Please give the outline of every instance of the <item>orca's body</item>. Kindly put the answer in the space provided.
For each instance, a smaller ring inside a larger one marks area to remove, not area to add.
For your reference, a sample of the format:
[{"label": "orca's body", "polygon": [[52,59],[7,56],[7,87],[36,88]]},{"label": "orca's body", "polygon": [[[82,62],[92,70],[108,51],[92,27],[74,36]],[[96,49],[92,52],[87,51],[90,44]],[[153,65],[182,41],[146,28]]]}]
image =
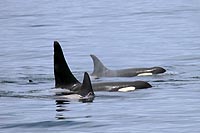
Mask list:
[{"label": "orca's body", "polygon": [[59,101],[63,101],[78,100],[84,102],[92,102],[95,96],[94,91],[93,91],[89,75],[86,71],[84,74],[83,84],[79,83],[78,85],[79,87],[76,91],[72,91],[69,85],[68,87],[67,85],[66,89],[55,90],[56,98],[57,103]]},{"label": "orca's body", "polygon": [[[63,53],[62,49],[60,45],[57,41],[54,41],[54,69],[55,83],[55,87],[58,88],[62,88],[69,89],[70,91],[78,93],[82,85],[83,88],[88,86],[83,86],[75,77],[72,73],[68,66]],[[144,89],[152,87],[150,84],[144,81],[136,81],[132,82],[111,82],[93,83],[92,85],[92,89],[95,91],[132,91],[136,89]],[[86,95],[86,94],[87,93],[83,94]]]},{"label": "orca's body", "polygon": [[95,95],[93,90],[92,87],[90,78],[87,72],[84,73],[83,83],[80,83],[74,76],[71,72],[66,62],[61,48],[58,42],[55,41],[54,44],[54,69],[55,83],[55,87],[58,88],[64,88],[68,90],[69,91],[59,91],[56,93],[57,99],[56,101],[63,99],[78,99],[84,102],[92,101],[94,99]]},{"label": "orca's body", "polygon": [[94,69],[91,75],[92,76],[96,78],[103,77],[127,77],[142,76],[149,75],[158,74],[166,72],[166,70],[164,68],[160,67],[143,68],[132,68],[116,70],[111,70],[104,66],[104,64],[94,55],[90,55],[92,58],[94,66]]}]

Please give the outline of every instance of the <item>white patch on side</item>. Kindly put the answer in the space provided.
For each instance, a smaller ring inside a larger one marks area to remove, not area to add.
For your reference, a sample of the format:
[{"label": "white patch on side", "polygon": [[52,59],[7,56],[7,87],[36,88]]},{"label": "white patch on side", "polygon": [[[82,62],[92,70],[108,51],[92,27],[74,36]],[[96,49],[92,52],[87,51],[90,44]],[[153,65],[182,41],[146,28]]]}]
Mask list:
[{"label": "white patch on side", "polygon": [[122,88],[117,91],[124,92],[133,91],[137,88],[133,87],[124,87],[126,88]]},{"label": "white patch on side", "polygon": [[59,96],[56,98],[63,99],[76,100],[80,99],[82,97],[80,95],[76,94],[72,94],[68,95]]},{"label": "white patch on side", "polygon": [[138,76],[149,76],[154,74],[152,73],[142,73],[140,74],[136,75]]},{"label": "white patch on side", "polygon": [[66,89],[56,88],[49,90],[54,93],[70,93],[70,90]]}]

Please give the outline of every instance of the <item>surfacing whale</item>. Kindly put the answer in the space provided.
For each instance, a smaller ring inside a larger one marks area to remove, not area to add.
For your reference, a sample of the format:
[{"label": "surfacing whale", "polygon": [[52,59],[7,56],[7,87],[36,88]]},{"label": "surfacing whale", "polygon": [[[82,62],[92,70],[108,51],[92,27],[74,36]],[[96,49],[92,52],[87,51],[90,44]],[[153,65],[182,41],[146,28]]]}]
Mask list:
[{"label": "surfacing whale", "polygon": [[90,55],[93,61],[94,68],[92,73],[91,74],[94,78],[107,77],[126,77],[143,76],[157,74],[163,73],[167,71],[164,68],[160,67],[143,68],[132,68],[116,70],[111,70],[106,67],[95,55]]},{"label": "surfacing whale", "polygon": [[56,101],[63,99],[78,99],[84,102],[85,101],[91,101],[94,99],[95,95],[92,87],[90,78],[88,73],[86,71],[84,74],[83,83],[81,84],[74,76],[70,70],[66,62],[61,48],[58,42],[55,41],[54,44],[54,68],[55,86],[57,88],[65,88],[65,90],[62,89],[62,91],[60,90],[56,92]]},{"label": "surfacing whale", "polygon": [[78,91],[73,91],[65,89],[61,89],[57,90],[56,88],[55,92],[56,98],[56,102],[67,101],[74,100],[78,100],[82,102],[92,102],[94,100],[95,96],[94,92],[92,88],[91,81],[88,73],[86,71],[84,74],[83,82],[78,85],[80,85],[80,89],[76,90]]},{"label": "surfacing whale", "polygon": [[[57,88],[61,88],[68,89],[73,92],[77,92],[80,90],[81,86],[81,84],[75,77],[72,73],[64,57],[64,55],[61,47],[58,41],[54,41],[54,69],[55,83],[55,87]],[[121,92],[132,91],[138,89],[144,89],[152,87],[150,84],[144,81],[136,81],[132,82],[106,82],[96,83],[92,83],[92,87],[94,91],[123,91]]]}]

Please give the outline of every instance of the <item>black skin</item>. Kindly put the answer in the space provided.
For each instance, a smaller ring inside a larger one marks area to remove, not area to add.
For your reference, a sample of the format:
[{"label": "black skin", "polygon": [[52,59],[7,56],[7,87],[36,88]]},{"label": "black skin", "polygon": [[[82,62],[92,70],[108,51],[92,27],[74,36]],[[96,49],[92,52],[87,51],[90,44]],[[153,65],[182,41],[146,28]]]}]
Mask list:
[{"label": "black skin", "polygon": [[160,67],[141,68],[133,68],[123,69],[115,70],[111,70],[106,67],[105,66],[95,55],[90,55],[93,61],[94,67],[94,69],[91,75],[95,77],[95,78],[104,77],[130,77],[139,76],[137,75],[145,73],[160,74],[166,72],[166,70],[164,68]]},{"label": "black skin", "polygon": [[[74,92],[79,93],[80,90],[82,85],[75,77],[72,73],[64,57],[64,55],[62,49],[60,45],[57,41],[54,41],[54,69],[55,83],[55,87],[58,88],[68,89]],[[133,81],[128,82],[106,82],[96,83],[92,83],[92,89],[95,91],[117,91],[122,88],[127,87],[134,87],[137,89],[142,89],[151,88],[152,86],[148,83],[144,81]]]}]

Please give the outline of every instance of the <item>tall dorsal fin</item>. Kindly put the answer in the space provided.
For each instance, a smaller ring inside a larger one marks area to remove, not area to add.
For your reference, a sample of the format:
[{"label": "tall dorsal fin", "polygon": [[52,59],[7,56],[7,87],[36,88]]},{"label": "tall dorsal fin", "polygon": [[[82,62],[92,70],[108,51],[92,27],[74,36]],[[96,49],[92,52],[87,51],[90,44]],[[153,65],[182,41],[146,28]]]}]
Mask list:
[{"label": "tall dorsal fin", "polygon": [[79,91],[79,94],[84,97],[90,95],[94,96],[94,92],[92,87],[90,78],[88,73],[86,72],[85,71],[84,76],[83,82]]},{"label": "tall dorsal fin", "polygon": [[54,70],[55,82],[55,86],[58,87],[64,87],[69,85],[73,85],[74,84],[79,83],[79,82],[74,76],[70,70],[64,57],[64,55],[61,47],[58,41],[54,41]]},{"label": "tall dorsal fin", "polygon": [[91,75],[94,76],[99,76],[105,72],[105,71],[110,70],[108,68],[104,66],[104,65],[96,56],[91,54],[92,55],[90,55],[93,61],[94,67],[93,71]]}]

